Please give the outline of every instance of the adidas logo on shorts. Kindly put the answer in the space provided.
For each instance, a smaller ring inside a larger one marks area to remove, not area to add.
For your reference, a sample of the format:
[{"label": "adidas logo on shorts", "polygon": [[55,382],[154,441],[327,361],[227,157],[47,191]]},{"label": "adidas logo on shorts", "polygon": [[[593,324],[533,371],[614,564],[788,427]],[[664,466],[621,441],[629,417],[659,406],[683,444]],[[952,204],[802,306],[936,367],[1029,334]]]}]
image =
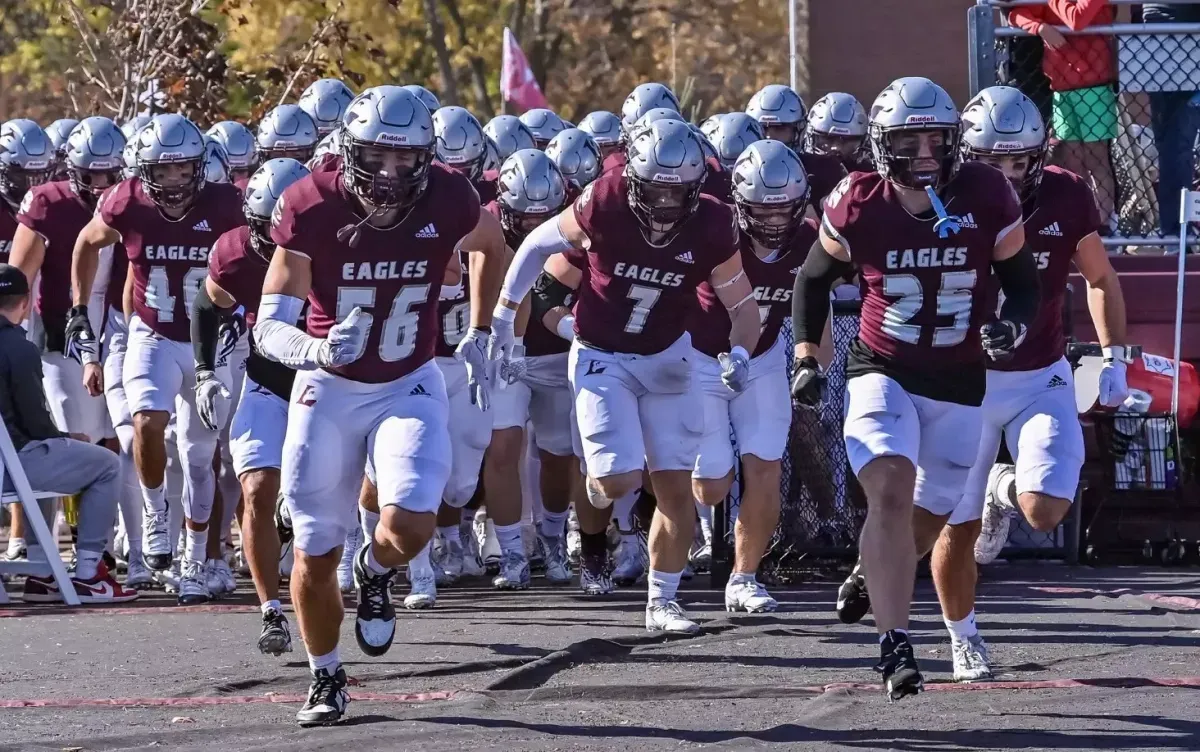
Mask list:
[{"label": "adidas logo on shorts", "polygon": [[693,264],[694,262],[693,256],[690,250],[676,256],[675,259],[684,263]]},{"label": "adidas logo on shorts", "polygon": [[1063,233],[1060,228],[1059,224],[1057,221],[1039,230],[1038,234],[1050,236],[1055,236],[1062,237]]},{"label": "adidas logo on shorts", "polygon": [[429,223],[415,234],[415,238],[425,238],[427,239],[440,237],[433,223]]},{"label": "adidas logo on shorts", "polygon": [[1069,385],[1060,375],[1055,374],[1048,383],[1047,387],[1048,389],[1065,387]]},{"label": "adidas logo on shorts", "polygon": [[193,226],[193,230],[196,231],[210,232],[212,230],[206,220],[201,220],[200,222]]},{"label": "adidas logo on shorts", "polygon": [[429,396],[429,393],[425,389],[422,384],[418,384],[417,386],[410,391],[409,396]]}]

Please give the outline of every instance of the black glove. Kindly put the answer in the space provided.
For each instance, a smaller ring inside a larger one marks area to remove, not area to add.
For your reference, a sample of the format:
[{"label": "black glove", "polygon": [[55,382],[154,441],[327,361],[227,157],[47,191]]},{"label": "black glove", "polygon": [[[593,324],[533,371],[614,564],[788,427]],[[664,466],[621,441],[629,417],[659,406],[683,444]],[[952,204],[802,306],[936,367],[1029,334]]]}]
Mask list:
[{"label": "black glove", "polygon": [[815,407],[821,404],[824,396],[826,378],[817,360],[810,355],[799,360],[795,365],[791,383],[791,392],[793,400],[800,405],[810,407]]},{"label": "black glove", "polygon": [[65,354],[81,363],[98,362],[98,343],[90,323],[88,316],[87,306],[73,306],[68,313],[68,318],[65,333],[66,346]]},{"label": "black glove", "polygon": [[1026,327],[1005,319],[984,324],[980,329],[981,341],[984,350],[992,361],[1000,361],[1010,359],[1015,349],[1020,345],[1026,334]]}]

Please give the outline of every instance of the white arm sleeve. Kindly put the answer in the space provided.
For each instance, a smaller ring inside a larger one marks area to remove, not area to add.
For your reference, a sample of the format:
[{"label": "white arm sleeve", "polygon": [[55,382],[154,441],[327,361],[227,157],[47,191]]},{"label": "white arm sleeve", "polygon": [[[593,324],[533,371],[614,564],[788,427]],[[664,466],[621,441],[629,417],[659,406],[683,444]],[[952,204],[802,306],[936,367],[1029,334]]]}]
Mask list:
[{"label": "white arm sleeve", "polygon": [[570,251],[573,247],[560,230],[557,216],[544,222],[528,234],[518,249],[505,277],[501,293],[501,299],[519,303],[525,298],[541,273],[545,263],[553,254]]},{"label": "white arm sleeve", "polygon": [[297,370],[315,370],[321,366],[317,359],[322,340],[310,336],[295,326],[305,303],[302,299],[280,294],[267,294],[262,296],[253,333],[259,350],[269,358]]}]

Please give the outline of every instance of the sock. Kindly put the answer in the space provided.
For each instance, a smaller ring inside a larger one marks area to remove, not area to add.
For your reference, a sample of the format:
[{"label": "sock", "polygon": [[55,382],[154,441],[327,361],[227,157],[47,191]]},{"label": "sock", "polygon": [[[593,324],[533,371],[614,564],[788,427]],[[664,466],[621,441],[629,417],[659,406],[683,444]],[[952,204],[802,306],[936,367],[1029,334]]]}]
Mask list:
[{"label": "sock", "polygon": [[375,530],[380,520],[380,513],[360,508],[360,523],[365,537],[368,542],[373,541]]},{"label": "sock", "polygon": [[680,581],[682,572],[667,573],[651,568],[648,577],[648,596],[650,601],[661,599],[671,600],[675,598]]},{"label": "sock", "polygon": [[166,485],[165,481],[156,488],[151,488],[139,482],[144,502],[147,508],[154,513],[160,513],[167,510],[166,491]]},{"label": "sock", "polygon": [[17,554],[23,549],[27,548],[25,538],[10,538],[8,545],[7,552],[10,556]]},{"label": "sock", "polygon": [[265,615],[268,611],[273,610],[278,612],[282,612],[281,602],[276,599],[267,601],[261,605],[261,612]]},{"label": "sock", "polygon": [[951,636],[953,642],[958,643],[966,642],[969,638],[978,634],[974,609],[966,617],[961,620],[955,621],[950,620],[944,617],[944,622]]},{"label": "sock", "polygon": [[508,525],[494,525],[496,536],[503,554],[516,553],[524,556],[524,546],[521,534],[521,522]]},{"label": "sock", "polygon": [[389,567],[384,566],[378,562],[375,556],[375,543],[369,543],[366,548],[366,567],[369,573],[376,576],[385,574],[391,571]]},{"label": "sock", "polygon": [[101,552],[81,550],[77,550],[76,555],[76,562],[75,579],[85,580],[89,580],[96,576],[99,563],[101,559]]},{"label": "sock", "polygon": [[580,553],[581,557],[607,557],[607,536],[605,532],[597,533],[588,533],[580,531]]},{"label": "sock", "polygon": [[568,511],[556,512],[552,512],[548,510],[543,510],[542,517],[540,524],[540,530],[542,535],[550,538],[561,538],[565,533],[566,521],[569,515]]},{"label": "sock", "polygon": [[700,526],[704,542],[708,545],[711,545],[713,534],[713,507],[696,502],[695,504],[699,519]]},{"label": "sock", "polygon": [[887,639],[889,634],[895,633],[907,637],[908,633],[907,629],[896,628],[898,629],[889,630],[879,637],[880,644],[883,644],[884,640]]},{"label": "sock", "polygon": [[206,551],[208,535],[208,529],[201,531],[196,531],[189,528],[185,529],[186,541],[184,558],[189,561],[204,563],[206,559]]},{"label": "sock", "polygon": [[728,587],[743,583],[756,583],[756,572],[744,573],[734,572],[731,575],[726,587]]},{"label": "sock", "polygon": [[439,536],[447,543],[455,542],[461,545],[460,526],[456,524],[457,525],[446,526],[437,528]]},{"label": "sock", "polygon": [[635,519],[634,512],[639,492],[634,491],[614,501],[613,506],[613,519],[616,523],[619,531],[624,535],[632,534],[635,529]]},{"label": "sock", "polygon": [[319,656],[309,655],[309,665],[313,673],[321,669],[325,669],[331,674],[336,673],[336,669],[341,665],[338,648],[336,646],[330,653]]}]

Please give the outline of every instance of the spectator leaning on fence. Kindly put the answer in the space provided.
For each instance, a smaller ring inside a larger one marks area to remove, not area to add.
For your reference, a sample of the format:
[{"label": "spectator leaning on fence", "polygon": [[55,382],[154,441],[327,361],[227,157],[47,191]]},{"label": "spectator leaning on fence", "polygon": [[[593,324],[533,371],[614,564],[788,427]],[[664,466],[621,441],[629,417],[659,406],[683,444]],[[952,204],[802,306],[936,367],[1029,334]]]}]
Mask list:
[{"label": "spectator leaning on fence", "polygon": [[[0,263],[0,414],[31,486],[36,490],[59,492],[64,495],[82,494],[78,530],[76,567],[72,580],[82,603],[109,603],[133,600],[138,594],[113,580],[101,558],[116,517],[119,468],[119,457],[81,434],[66,434],[57,429],[50,414],[42,384],[41,357],[37,346],[28,341],[20,324],[28,314],[30,305],[29,285],[25,274],[16,266]],[[28,577],[25,584],[24,600],[37,602],[62,600],[54,578]],[[55,499],[39,502],[48,526],[54,522]],[[5,472],[4,492],[14,490]],[[44,558],[30,545],[30,559]],[[57,550],[43,554],[58,555]]]},{"label": "spectator leaning on fence", "polygon": [[1020,6],[1010,11],[1009,21],[1029,33],[1041,37],[1045,47],[1043,67],[1053,93],[1052,118],[1052,161],[1092,182],[1101,217],[1113,225],[1116,189],[1108,145],[1118,134],[1117,103],[1113,85],[1116,79],[1115,59],[1110,36],[1079,34],[1065,35],[1054,27],[1064,24],[1075,32],[1094,24],[1111,24],[1114,16],[1107,0],[1049,0],[1045,6]]},{"label": "spectator leaning on fence", "polygon": [[[1159,157],[1159,173],[1158,192],[1160,227],[1165,236],[1177,235],[1179,231],[1179,192],[1193,182],[1196,163],[1193,149],[1200,150],[1197,134],[1200,129],[1200,103],[1190,81],[1194,81],[1200,64],[1200,34],[1181,35],[1180,49],[1169,59],[1161,61],[1158,71],[1160,90],[1148,92],[1155,146]],[[1148,24],[1173,23],[1200,23],[1200,4],[1148,3],[1143,5],[1142,22]]]}]

